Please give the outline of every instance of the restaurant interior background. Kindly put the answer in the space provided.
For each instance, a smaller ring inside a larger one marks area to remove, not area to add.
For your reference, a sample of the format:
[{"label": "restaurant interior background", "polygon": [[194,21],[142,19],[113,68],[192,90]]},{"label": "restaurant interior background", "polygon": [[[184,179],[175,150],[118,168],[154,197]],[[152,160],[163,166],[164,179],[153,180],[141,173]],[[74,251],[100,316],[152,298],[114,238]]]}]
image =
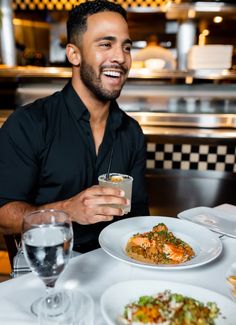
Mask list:
[{"label": "restaurant interior background", "polygon": [[[143,62],[134,62],[128,80],[118,101],[125,111],[139,121],[143,129],[147,142],[147,172],[146,176],[150,200],[151,215],[159,215],[176,216],[180,211],[197,206],[207,206],[211,207],[224,203],[236,204],[235,186],[236,182],[236,27],[236,1],[126,0],[118,0],[128,11],[128,21],[133,45],[132,56],[146,45],[146,37],[151,33],[157,34],[161,46],[169,49],[176,59],[177,69],[170,71],[148,66]],[[72,75],[65,56],[66,34],[66,22],[68,10],[81,1],[75,0],[0,0],[0,97],[0,126],[7,117],[18,106],[61,89]],[[6,256],[3,250],[0,254],[0,263]],[[8,273],[9,265],[0,273]],[[4,249],[3,241],[0,248]]]}]

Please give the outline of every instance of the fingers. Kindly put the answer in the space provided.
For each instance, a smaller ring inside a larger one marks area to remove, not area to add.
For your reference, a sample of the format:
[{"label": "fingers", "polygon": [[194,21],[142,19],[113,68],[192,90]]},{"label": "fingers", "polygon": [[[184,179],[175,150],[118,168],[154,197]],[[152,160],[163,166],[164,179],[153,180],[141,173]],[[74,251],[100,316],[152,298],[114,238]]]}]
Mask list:
[{"label": "fingers", "polygon": [[93,186],[84,191],[84,194],[85,192],[87,196],[105,196],[107,195],[123,197],[125,196],[125,192],[122,189],[114,187],[103,187],[98,185],[94,185],[96,186]]},{"label": "fingers", "polygon": [[94,215],[93,218],[90,219],[90,224],[94,224],[100,222],[108,222],[113,220],[115,218],[112,216],[96,215]]},{"label": "fingers", "polygon": [[93,224],[99,222],[105,222],[113,220],[115,215],[117,217],[122,216],[125,214],[124,210],[122,208],[112,207],[102,206],[98,206],[94,208],[88,208],[84,209],[84,217],[77,221],[78,222],[81,224]]},{"label": "fingers", "polygon": [[130,201],[124,197],[125,193],[124,191],[118,188],[101,187],[96,185],[92,187],[85,190],[69,200],[67,200],[67,206],[69,205],[68,209],[72,214],[72,220],[84,225],[87,224],[93,224],[98,222],[109,221],[113,220],[113,216],[122,216],[125,214],[124,209],[130,205]]},{"label": "fingers", "polygon": [[[107,205],[129,206],[130,204],[130,200],[126,199],[124,196],[124,191],[119,189],[120,188],[107,188],[99,186],[94,186],[84,191],[80,198],[84,206],[91,208],[99,207]],[[111,215],[113,214],[106,211],[104,211],[105,215],[109,213]],[[97,214],[103,214],[103,212],[100,212]],[[117,208],[115,212],[117,213]]]},{"label": "fingers", "polygon": [[125,206],[129,206],[130,204],[130,200],[127,199],[122,197],[113,196],[109,195],[111,196],[103,196],[91,197],[87,197],[83,198],[83,203],[86,207],[93,208],[100,206],[112,205]]},{"label": "fingers", "polygon": [[[114,217],[113,215],[95,214],[91,214],[93,215],[88,215],[84,218],[79,221],[79,223],[84,225],[89,224],[94,224],[100,222],[106,222],[111,221],[115,218]],[[121,217],[123,214],[123,212],[119,213],[121,214],[116,214],[116,216],[120,215]]]}]

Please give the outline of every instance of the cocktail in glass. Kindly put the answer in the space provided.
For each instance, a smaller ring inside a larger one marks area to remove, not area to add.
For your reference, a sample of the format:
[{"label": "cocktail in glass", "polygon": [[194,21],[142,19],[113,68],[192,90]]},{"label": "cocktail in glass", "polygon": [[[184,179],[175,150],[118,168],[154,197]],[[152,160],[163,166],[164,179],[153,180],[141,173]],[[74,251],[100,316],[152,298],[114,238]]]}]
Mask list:
[{"label": "cocktail in glass", "polygon": [[121,189],[124,190],[125,194],[125,198],[129,199],[130,201],[130,205],[120,205],[114,204],[106,205],[113,207],[122,208],[126,215],[131,209],[131,205],[132,189],[133,179],[131,176],[123,174],[117,173],[110,173],[109,175],[107,174],[100,175],[98,179],[99,183],[100,186],[105,187],[116,187]]}]

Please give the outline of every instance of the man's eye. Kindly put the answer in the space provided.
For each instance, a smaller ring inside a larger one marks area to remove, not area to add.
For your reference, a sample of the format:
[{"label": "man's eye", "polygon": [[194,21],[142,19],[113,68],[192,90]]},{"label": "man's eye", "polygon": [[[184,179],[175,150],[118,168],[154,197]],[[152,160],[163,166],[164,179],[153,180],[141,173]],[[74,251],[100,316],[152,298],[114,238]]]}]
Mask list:
[{"label": "man's eye", "polygon": [[109,48],[111,46],[110,43],[103,43],[99,45],[102,47]]},{"label": "man's eye", "polygon": [[130,53],[131,51],[131,46],[129,45],[125,46],[124,47],[124,51]]}]

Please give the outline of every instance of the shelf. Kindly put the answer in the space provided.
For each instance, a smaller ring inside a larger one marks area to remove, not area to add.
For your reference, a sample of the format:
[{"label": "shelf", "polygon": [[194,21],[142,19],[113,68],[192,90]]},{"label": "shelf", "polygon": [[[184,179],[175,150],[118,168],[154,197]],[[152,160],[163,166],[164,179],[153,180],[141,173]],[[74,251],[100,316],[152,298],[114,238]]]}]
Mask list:
[{"label": "shelf", "polygon": [[[131,116],[138,121],[141,126],[146,127],[179,127],[186,128],[211,129],[211,133],[218,133],[221,128],[220,133],[225,132],[225,134],[229,135],[228,132],[235,137],[236,133],[235,129],[236,127],[236,118],[235,114],[191,114],[175,113],[143,112],[126,112]],[[206,131],[202,131],[203,135]],[[228,130],[226,133],[226,129]],[[212,130],[215,129],[215,131]]]},{"label": "shelf", "polygon": [[236,71],[222,70],[203,70],[181,71],[152,71],[146,68],[141,68],[139,69],[131,69],[130,71],[129,78],[132,79],[153,79],[151,80],[160,79],[184,79],[188,82],[186,83],[191,83],[191,79],[195,79],[218,80],[236,80]]},{"label": "shelf", "polygon": [[[236,71],[222,70],[207,70],[185,71],[152,71],[145,68],[139,69],[130,69],[129,79],[138,80],[143,80],[148,79],[153,80],[164,79],[168,80],[175,79],[181,79],[191,83],[191,79],[219,80],[236,80]],[[0,65],[0,78],[39,78],[64,78],[68,79],[71,78],[71,67],[47,67],[25,66],[7,67],[9,66]]]},{"label": "shelf", "polygon": [[8,78],[25,78],[30,77],[30,78],[34,77],[51,78],[70,78],[71,76],[71,68],[61,67],[49,67],[27,66],[21,66],[9,67],[2,65],[0,65],[0,79],[1,77]]}]

